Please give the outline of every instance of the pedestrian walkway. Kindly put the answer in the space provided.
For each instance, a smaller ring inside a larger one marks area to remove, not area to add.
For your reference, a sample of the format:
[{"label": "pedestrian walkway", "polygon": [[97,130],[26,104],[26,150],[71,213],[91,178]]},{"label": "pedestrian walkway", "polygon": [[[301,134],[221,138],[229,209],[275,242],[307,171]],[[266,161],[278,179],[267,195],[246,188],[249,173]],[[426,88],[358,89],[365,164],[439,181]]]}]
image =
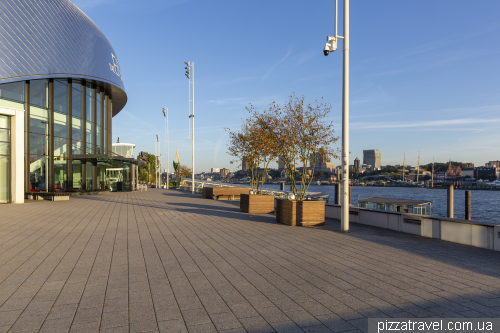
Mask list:
[{"label": "pedestrian walkway", "polygon": [[251,215],[239,212],[239,202],[207,200],[191,193],[172,190],[148,189],[148,192],[120,193],[75,197],[62,202],[30,201],[22,205],[0,205],[0,332],[217,332],[328,332],[367,331],[367,318],[390,317],[500,317],[500,256],[497,252],[351,223],[351,234],[340,234],[338,221],[329,219],[323,227],[292,227],[276,223],[273,215]]}]

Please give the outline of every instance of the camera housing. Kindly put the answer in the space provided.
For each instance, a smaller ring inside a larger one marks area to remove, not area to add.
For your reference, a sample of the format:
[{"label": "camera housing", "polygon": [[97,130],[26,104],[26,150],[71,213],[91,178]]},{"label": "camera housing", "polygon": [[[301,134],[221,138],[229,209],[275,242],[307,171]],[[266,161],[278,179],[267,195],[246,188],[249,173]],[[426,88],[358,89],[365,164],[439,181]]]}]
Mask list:
[{"label": "camera housing", "polygon": [[327,36],[327,42],[324,47],[323,52],[325,56],[328,56],[330,52],[333,52],[337,50],[337,39],[338,38],[334,37]]}]

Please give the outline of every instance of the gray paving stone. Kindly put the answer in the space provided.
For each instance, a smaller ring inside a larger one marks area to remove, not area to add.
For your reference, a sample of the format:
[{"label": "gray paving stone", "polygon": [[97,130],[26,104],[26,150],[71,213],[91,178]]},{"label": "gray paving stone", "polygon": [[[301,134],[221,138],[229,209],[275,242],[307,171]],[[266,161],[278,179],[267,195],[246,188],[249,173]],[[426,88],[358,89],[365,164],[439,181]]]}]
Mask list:
[{"label": "gray paving stone", "polygon": [[196,308],[198,309],[194,309],[182,310],[181,312],[185,322],[187,326],[204,324],[209,323],[211,322],[210,318],[207,313],[203,308]]},{"label": "gray paving stone", "polygon": [[101,314],[103,310],[103,308],[99,308],[95,307],[97,308],[90,308],[78,309],[76,312],[74,319],[74,324],[78,324],[92,322],[100,322],[101,318]]},{"label": "gray paving stone", "polygon": [[155,313],[154,309],[153,304],[152,302],[143,302],[139,303],[131,303],[129,306],[129,313],[132,318],[134,316],[151,315]]},{"label": "gray paving stone", "polygon": [[72,320],[72,318],[59,318],[61,319],[45,320],[45,321],[39,331],[41,333],[65,333],[69,332],[71,326]]},{"label": "gray paving stone", "polygon": [[214,300],[204,301],[202,302],[205,309],[209,315],[220,313],[231,312],[231,311],[227,305],[222,299],[217,299],[219,300]]},{"label": "gray paving stone", "polygon": [[298,326],[292,321],[290,320],[288,321],[284,321],[272,323],[270,324],[274,330],[278,333],[301,333],[305,331]]},{"label": "gray paving stone", "polygon": [[[239,212],[238,202],[210,200],[173,190],[150,190],[146,192],[112,193],[105,196],[82,196],[63,203],[36,201],[21,205],[2,205],[2,213],[10,218],[0,220],[0,240],[2,230],[8,230],[14,241],[0,248],[0,333],[12,327],[29,331],[38,315],[46,316],[41,331],[82,332],[167,331],[179,326],[184,331],[261,331],[356,332],[365,330],[363,323],[367,317],[500,317],[500,289],[499,257],[491,251],[354,224],[349,234],[340,234],[338,221],[328,219],[325,226],[314,228],[289,227],[276,223],[273,214],[256,215]],[[64,206],[67,216],[53,220],[53,210]],[[27,218],[35,210],[39,221]],[[244,326],[230,328],[237,322]]]},{"label": "gray paving stone", "polygon": [[187,332],[187,329],[183,320],[181,319],[174,319],[176,320],[159,321],[158,324],[159,332],[162,333],[172,333]]},{"label": "gray paving stone", "polygon": [[100,327],[103,328],[126,326],[128,325],[128,312],[126,311],[122,311],[120,312],[109,312],[103,313]]},{"label": "gray paving stone", "polygon": [[24,310],[12,310],[14,311],[10,311],[2,312],[0,314],[0,327],[3,326],[8,326],[10,327],[20,316],[23,311]]},{"label": "gray paving stone", "polygon": [[285,314],[300,327],[303,328],[308,326],[312,326],[319,325],[322,324],[313,316],[307,312],[303,310],[299,310],[301,311],[294,311],[286,312]]},{"label": "gray paving stone", "polygon": [[259,317],[253,317],[243,318],[239,319],[239,320],[245,329],[250,333],[258,332],[261,333],[270,333],[274,332],[274,330],[262,317],[258,316]]},{"label": "gray paving stone", "polygon": [[240,328],[242,327],[241,323],[238,320],[235,316],[235,315],[229,312],[225,312],[227,313],[223,313],[211,314],[210,317],[217,330],[221,331],[226,330]]},{"label": "gray paving stone", "polygon": [[154,315],[148,315],[144,316],[132,317],[130,319],[130,331],[131,333],[142,332],[153,331],[158,330],[157,323]]},{"label": "gray paving stone", "polygon": [[208,323],[206,324],[196,325],[192,326],[188,326],[188,332],[191,333],[207,333],[218,332],[212,323]]},{"label": "gray paving stone", "polygon": [[35,315],[25,316],[19,317],[9,331],[14,332],[33,330],[39,330],[42,325],[42,324],[45,319],[46,315],[42,314],[43,315]]}]

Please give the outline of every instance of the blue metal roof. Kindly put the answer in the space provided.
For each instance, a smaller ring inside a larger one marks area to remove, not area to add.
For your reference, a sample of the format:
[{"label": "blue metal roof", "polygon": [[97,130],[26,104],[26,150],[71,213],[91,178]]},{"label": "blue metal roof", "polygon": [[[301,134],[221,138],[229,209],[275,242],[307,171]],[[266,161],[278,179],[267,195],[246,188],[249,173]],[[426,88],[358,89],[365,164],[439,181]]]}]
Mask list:
[{"label": "blue metal roof", "polygon": [[69,0],[1,0],[0,5],[0,83],[31,79],[58,77],[70,77],[90,79],[104,82],[112,94],[113,102],[113,115],[115,115],[125,106],[127,99],[119,65],[115,52],[106,37],[98,27],[88,16]]}]

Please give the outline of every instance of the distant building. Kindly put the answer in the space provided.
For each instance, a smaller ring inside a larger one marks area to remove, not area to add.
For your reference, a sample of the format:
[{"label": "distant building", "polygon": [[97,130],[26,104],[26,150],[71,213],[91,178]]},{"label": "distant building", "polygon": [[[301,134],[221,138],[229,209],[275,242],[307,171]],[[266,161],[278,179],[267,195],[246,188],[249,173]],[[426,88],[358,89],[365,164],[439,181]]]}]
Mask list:
[{"label": "distant building", "polygon": [[363,164],[368,164],[372,166],[373,170],[380,170],[381,168],[381,154],[379,150],[377,149],[373,149],[371,150],[363,150]]},{"label": "distant building", "polygon": [[487,167],[497,167],[495,168],[500,169],[500,161],[496,160],[498,161],[490,161],[484,165]]},{"label": "distant building", "polygon": [[211,173],[219,173],[220,172],[220,168],[211,168]]},{"label": "distant building", "polygon": [[474,168],[466,168],[461,171],[461,176],[463,177],[467,177],[474,178]]},{"label": "distant building", "polygon": [[456,168],[452,168],[451,162],[448,167],[448,169],[446,173],[446,178],[449,179],[455,179],[461,177],[461,167],[459,166]]},{"label": "distant building", "polygon": [[495,167],[476,167],[474,173],[474,178],[478,179],[485,178],[490,178],[497,177],[497,168]]},{"label": "distant building", "polygon": [[248,164],[247,158],[245,155],[242,160],[242,169],[240,170],[247,171],[249,169]]},{"label": "distant building", "polygon": [[354,169],[357,175],[358,174],[360,173],[361,166],[360,161],[358,157],[356,157],[356,159],[354,161]]},{"label": "distant building", "polygon": [[278,170],[281,171],[285,170],[285,165],[282,160],[283,159],[279,158],[278,163]]},{"label": "distant building", "polygon": [[320,172],[324,172],[331,173],[334,169],[334,164],[332,163],[327,163],[325,158],[325,154],[319,153],[314,153],[316,154],[316,158],[315,159],[313,154],[311,154],[311,161],[312,161],[314,160],[315,160],[315,164],[310,163],[310,169],[311,167],[312,169],[314,165],[314,172],[316,173]]},{"label": "distant building", "polygon": [[229,169],[223,168],[221,169],[220,170],[220,177],[222,178],[226,178],[228,175],[230,171]]}]

